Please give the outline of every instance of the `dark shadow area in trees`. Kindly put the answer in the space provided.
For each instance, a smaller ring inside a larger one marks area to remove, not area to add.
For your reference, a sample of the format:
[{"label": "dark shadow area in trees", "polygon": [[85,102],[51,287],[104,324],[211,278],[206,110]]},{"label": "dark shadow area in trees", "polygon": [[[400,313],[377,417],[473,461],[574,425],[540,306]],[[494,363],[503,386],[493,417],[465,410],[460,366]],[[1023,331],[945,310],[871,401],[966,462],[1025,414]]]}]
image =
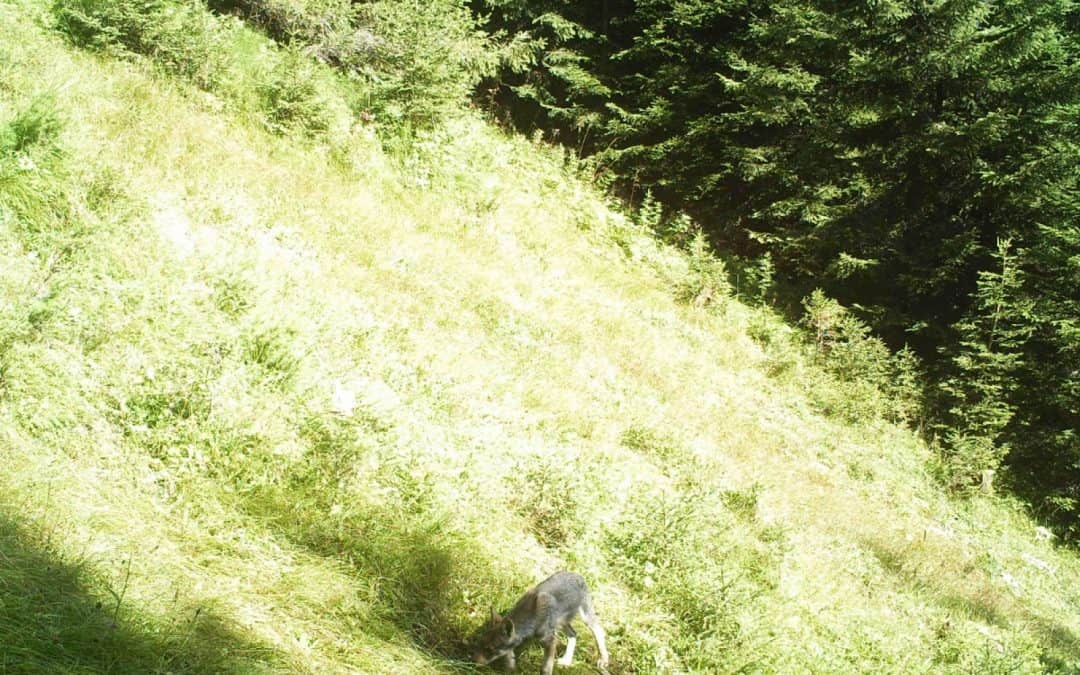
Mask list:
[{"label": "dark shadow area in trees", "polygon": [[122,589],[109,588],[88,560],[65,560],[9,511],[0,506],[0,673],[222,673],[282,671],[288,670],[271,648],[251,642],[237,635],[211,611],[194,607],[180,611],[165,621],[152,622],[122,600]]},{"label": "dark shadow area in trees", "polygon": [[303,14],[284,3],[275,3],[262,0],[208,0],[207,5],[210,10],[221,15],[235,15],[250,22],[263,29],[269,38],[279,43],[289,44],[303,28],[310,31],[311,27],[307,25]]}]

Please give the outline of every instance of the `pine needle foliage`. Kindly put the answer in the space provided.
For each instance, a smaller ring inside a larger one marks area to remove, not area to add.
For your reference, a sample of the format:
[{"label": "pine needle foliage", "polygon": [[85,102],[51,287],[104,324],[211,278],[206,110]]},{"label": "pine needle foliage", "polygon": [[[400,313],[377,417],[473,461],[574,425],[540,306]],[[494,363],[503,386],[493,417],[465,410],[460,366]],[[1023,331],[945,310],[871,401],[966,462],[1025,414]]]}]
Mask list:
[{"label": "pine needle foliage", "polygon": [[[586,575],[609,638],[612,674],[750,672],[1072,673],[1078,670],[1080,562],[1008,496],[954,500],[934,482],[930,450],[909,430],[883,419],[877,387],[840,380],[848,372],[884,373],[881,344],[840,304],[820,297],[822,345],[806,345],[777,312],[741,303],[701,231],[653,203],[629,213],[614,206],[564,150],[497,130],[476,114],[457,114],[395,146],[351,118],[349,76],[308,49],[197,5],[169,5],[169,34],[129,18],[147,43],[79,43],[56,19],[61,10],[51,0],[4,0],[0,10],[0,282],[0,671],[56,673],[480,673],[467,659],[471,636],[494,606],[507,608],[531,585],[558,568]],[[334,125],[308,128],[302,101],[266,89],[273,81],[313,94]],[[1067,232],[1037,254],[1049,273],[1071,273]],[[595,673],[596,646],[585,634],[567,675]],[[175,65],[214,35],[222,41],[198,73]],[[533,645],[518,655],[523,672],[539,671],[543,654]],[[986,297],[1012,299],[1011,284],[985,276]],[[1010,264],[1037,256],[1014,241]],[[1047,294],[1066,320],[1073,299]],[[763,263],[754,284],[767,288],[772,268]],[[976,320],[976,344],[995,332]],[[1023,343],[1053,345],[1036,329]]]},{"label": "pine needle foliage", "polygon": [[[980,433],[989,465],[996,456],[1032,486],[1045,471],[1048,501],[1029,490],[1039,508],[1063,514],[1061,504],[1076,502],[1074,411],[1071,324],[1062,312],[1071,292],[1065,259],[1076,255],[1075,242],[1080,76],[1076,5],[1072,0],[941,1],[885,0],[881,2],[646,0],[634,3],[606,2],[584,8],[556,2],[488,2],[494,27],[531,35],[540,27],[564,24],[539,18],[555,11],[572,30],[555,31],[542,48],[574,49],[576,62],[599,82],[589,89],[575,88],[539,59],[522,76],[505,75],[501,90],[514,119],[558,132],[634,198],[646,187],[672,211],[685,210],[702,223],[715,246],[752,261],[767,254],[787,298],[801,298],[818,288],[859,315],[892,350],[910,349],[925,361],[932,389],[949,390],[929,412],[956,442],[971,435],[968,421],[983,414],[956,408],[977,405],[1002,424],[992,433]],[[996,358],[977,357],[972,335],[997,322],[1003,311],[1026,338],[1007,348],[1017,355],[1005,376]],[[1004,279],[997,241],[1012,241],[1009,302],[988,302],[989,274]],[[1004,413],[1034,407],[1020,417]]]}]

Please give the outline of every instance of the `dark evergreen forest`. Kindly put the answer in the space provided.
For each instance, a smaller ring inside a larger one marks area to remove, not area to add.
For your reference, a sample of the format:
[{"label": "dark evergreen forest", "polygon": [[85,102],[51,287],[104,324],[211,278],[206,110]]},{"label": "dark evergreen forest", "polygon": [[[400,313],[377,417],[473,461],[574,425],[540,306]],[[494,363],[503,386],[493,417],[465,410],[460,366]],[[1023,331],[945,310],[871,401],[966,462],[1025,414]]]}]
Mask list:
[{"label": "dark evergreen forest", "polygon": [[503,65],[481,87],[481,96],[518,129],[537,130],[575,149],[626,198],[635,201],[650,193],[662,203],[669,222],[686,213],[701,226],[732,269],[767,270],[756,292],[794,313],[817,288],[851,310],[895,352],[918,356],[923,411],[918,424],[941,453],[943,479],[960,492],[974,487],[989,469],[1074,542],[1080,534],[1080,216],[1080,7],[1070,0],[881,0],[870,2],[718,0],[608,0],[586,4],[567,0],[474,0],[473,9],[503,48]]}]

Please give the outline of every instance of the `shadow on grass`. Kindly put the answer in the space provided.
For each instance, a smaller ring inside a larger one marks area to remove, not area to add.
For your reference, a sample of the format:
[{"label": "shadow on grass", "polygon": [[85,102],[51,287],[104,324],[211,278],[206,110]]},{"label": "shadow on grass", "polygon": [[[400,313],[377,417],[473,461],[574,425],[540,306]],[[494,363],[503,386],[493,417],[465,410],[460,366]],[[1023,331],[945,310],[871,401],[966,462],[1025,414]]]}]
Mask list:
[{"label": "shadow on grass", "polygon": [[[358,427],[353,422],[313,417],[301,430],[311,449],[305,458],[282,470],[281,479],[247,492],[238,506],[270,527],[277,535],[319,557],[347,566],[369,600],[362,615],[348,617],[366,633],[394,643],[405,637],[412,646],[450,669],[471,672],[475,669],[467,663],[471,638],[478,627],[476,604],[498,601],[493,595],[502,581],[467,536],[458,531],[435,503],[432,484],[418,464],[389,450],[372,463],[375,441],[368,445],[356,441]],[[365,423],[359,429],[386,448],[392,446],[385,429]]]},{"label": "shadow on grass", "polygon": [[117,603],[118,589],[110,590],[87,561],[64,560],[9,513],[0,508],[0,673],[230,673],[286,671],[288,667],[277,658],[273,650],[240,637],[212,612],[193,608],[166,621],[151,621],[124,603]]},{"label": "shadow on grass", "polygon": [[458,536],[428,514],[354,505],[344,514],[329,518],[334,493],[324,493],[325,499],[302,500],[287,491],[263,491],[247,508],[266,520],[278,535],[320,557],[346,565],[357,578],[374,589],[372,615],[365,618],[364,631],[388,641],[396,641],[404,634],[414,647],[449,665],[465,665],[471,631],[464,602],[467,586],[485,573],[478,561],[470,559]]},{"label": "shadow on grass", "polygon": [[[990,585],[989,580],[972,582],[969,574],[959,581],[946,571],[927,572],[924,565],[913,559],[902,541],[891,542],[881,537],[865,536],[860,538],[861,544],[875,556],[885,569],[911,587],[925,590],[928,597],[942,607],[975,620],[1009,630],[1022,625],[1038,639],[1041,660],[1048,672],[1074,672],[1080,665],[1080,638],[1066,626],[1050,618],[1036,614],[1027,607],[1017,603]],[[943,549],[938,553],[944,559],[953,554]]]},{"label": "shadow on grass", "polygon": [[1040,658],[1047,672],[1073,673],[1080,672],[1080,637],[1067,628],[1061,625],[1040,617],[1030,616],[1029,621],[1043,642],[1043,647]]}]

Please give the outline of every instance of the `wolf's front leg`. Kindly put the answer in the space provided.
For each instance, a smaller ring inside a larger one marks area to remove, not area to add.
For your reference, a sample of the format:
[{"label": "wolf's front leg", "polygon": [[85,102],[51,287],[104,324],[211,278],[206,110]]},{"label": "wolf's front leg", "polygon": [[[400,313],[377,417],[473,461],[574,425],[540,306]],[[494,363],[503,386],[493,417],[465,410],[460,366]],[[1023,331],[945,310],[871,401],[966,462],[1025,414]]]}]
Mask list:
[{"label": "wolf's front leg", "polygon": [[543,643],[545,651],[545,657],[541,675],[553,675],[557,645],[557,638],[553,634],[551,638]]},{"label": "wolf's front leg", "polygon": [[571,666],[576,644],[576,636],[568,636],[566,648],[563,656],[557,660],[557,664],[562,667]]}]

